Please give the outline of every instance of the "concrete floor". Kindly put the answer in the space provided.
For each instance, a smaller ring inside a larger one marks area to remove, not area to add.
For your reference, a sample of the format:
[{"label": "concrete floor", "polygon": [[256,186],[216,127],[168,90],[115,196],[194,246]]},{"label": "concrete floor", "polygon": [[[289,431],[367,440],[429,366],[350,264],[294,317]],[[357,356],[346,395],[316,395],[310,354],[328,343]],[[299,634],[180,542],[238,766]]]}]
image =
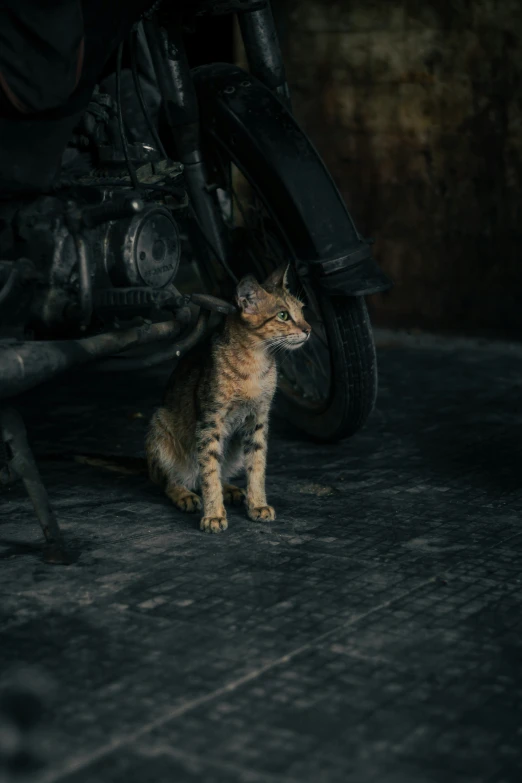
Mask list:
[{"label": "concrete floor", "polygon": [[[0,780],[23,779],[77,783],[319,783],[508,783],[522,779],[522,473],[522,349],[514,346],[380,335],[380,398],[371,422],[361,434],[339,446],[317,446],[277,425],[271,441],[268,477],[269,497],[279,512],[277,523],[264,527],[233,511],[228,533],[210,537],[199,532],[195,518],[180,514],[146,479],[103,472],[75,463],[70,455],[88,452],[140,455],[148,416],[160,397],[166,371],[153,371],[136,378],[82,375],[28,395],[22,405],[33,445],[63,530],[79,559],[66,569],[41,563],[40,534],[22,488],[3,489],[0,498],[0,669],[5,680],[39,692],[45,707],[41,723],[17,736],[0,726]],[[9,773],[4,762],[19,741],[31,747],[44,765],[35,774]]]}]

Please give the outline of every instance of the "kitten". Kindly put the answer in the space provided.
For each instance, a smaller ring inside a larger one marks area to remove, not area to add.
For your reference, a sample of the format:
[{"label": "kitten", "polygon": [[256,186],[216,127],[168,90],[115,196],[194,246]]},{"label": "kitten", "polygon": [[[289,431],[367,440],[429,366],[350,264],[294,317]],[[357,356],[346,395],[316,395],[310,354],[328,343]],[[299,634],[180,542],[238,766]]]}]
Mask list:
[{"label": "kitten", "polygon": [[[247,514],[254,521],[274,521],[276,511],[266,503],[265,475],[269,410],[276,390],[277,373],[274,355],[276,349],[297,349],[309,339],[311,328],[303,318],[302,305],[288,290],[285,269],[277,269],[261,286],[252,276],[245,277],[236,289],[237,313],[227,316],[222,330],[211,337],[210,344],[200,346],[181,360],[169,381],[163,403],[152,418],[146,442],[146,449],[150,478],[164,487],[167,495],[179,509],[192,513],[203,508],[200,529],[215,534],[228,527],[224,503],[239,505],[246,501]],[[226,482],[243,469],[247,470],[247,492]],[[201,489],[202,501],[193,489]]]}]

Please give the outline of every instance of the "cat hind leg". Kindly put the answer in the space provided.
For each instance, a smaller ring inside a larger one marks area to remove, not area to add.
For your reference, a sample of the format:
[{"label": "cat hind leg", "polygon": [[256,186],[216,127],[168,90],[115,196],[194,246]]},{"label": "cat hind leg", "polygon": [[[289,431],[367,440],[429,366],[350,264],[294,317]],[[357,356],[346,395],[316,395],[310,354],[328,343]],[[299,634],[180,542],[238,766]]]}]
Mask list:
[{"label": "cat hind leg", "polygon": [[224,501],[225,505],[240,506],[244,505],[245,495],[244,490],[232,484],[228,483],[228,479],[232,478],[238,474],[244,468],[244,462],[241,439],[236,435],[230,441],[227,446],[223,468],[223,491]]},{"label": "cat hind leg", "polygon": [[146,451],[150,477],[156,483],[164,487],[165,493],[178,509],[191,513],[199,510],[203,507],[200,497],[184,485],[193,486],[195,482],[195,469],[190,470],[181,448],[173,436],[169,428],[168,412],[161,408],[153,416],[146,442]]},{"label": "cat hind leg", "polygon": [[227,483],[223,483],[223,489],[224,503],[227,505],[240,506],[244,504],[245,496],[244,490],[234,485]]},{"label": "cat hind leg", "polygon": [[173,480],[166,485],[165,493],[172,501],[176,507],[182,511],[190,513],[194,513],[202,508],[202,503],[201,499],[198,495],[191,491],[181,484],[176,484]]}]

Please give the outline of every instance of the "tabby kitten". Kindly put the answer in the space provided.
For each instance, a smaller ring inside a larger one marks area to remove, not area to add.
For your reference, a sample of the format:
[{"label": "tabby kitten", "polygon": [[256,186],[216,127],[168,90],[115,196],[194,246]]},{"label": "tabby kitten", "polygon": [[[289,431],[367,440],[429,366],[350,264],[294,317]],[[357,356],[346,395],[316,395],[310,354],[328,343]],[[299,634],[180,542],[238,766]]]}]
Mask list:
[{"label": "tabby kitten", "polygon": [[[152,480],[164,486],[167,495],[179,509],[192,513],[203,508],[200,529],[215,534],[228,527],[224,503],[239,505],[246,501],[248,516],[254,521],[273,521],[276,511],[266,503],[265,476],[269,411],[276,388],[277,374],[274,352],[280,349],[297,349],[308,340],[311,329],[302,316],[302,305],[288,290],[285,269],[277,269],[261,286],[251,275],[239,282],[236,292],[237,313],[227,316],[222,331],[211,336],[209,343],[183,357],[169,381],[163,403],[153,416],[146,441],[147,462]],[[247,492],[226,482],[242,469],[246,469]],[[201,489],[202,499],[195,493],[194,489]]]}]

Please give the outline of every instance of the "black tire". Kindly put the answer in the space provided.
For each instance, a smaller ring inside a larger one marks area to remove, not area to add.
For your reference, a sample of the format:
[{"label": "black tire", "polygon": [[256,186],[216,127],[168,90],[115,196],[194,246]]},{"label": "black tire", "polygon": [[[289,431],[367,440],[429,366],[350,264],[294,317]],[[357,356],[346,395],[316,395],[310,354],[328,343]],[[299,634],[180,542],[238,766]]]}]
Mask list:
[{"label": "black tire", "polygon": [[321,441],[334,441],[351,436],[363,427],[374,408],[378,387],[377,365],[373,335],[365,301],[362,297],[324,297],[319,298],[327,331],[332,363],[332,387],[328,405],[321,411],[314,413],[290,401],[282,394],[278,395],[277,402],[278,411],[295,426]]},{"label": "black tire", "polygon": [[[320,310],[320,317],[327,339],[329,351],[330,382],[328,395],[323,404],[312,406],[295,394],[287,394],[281,387],[277,399],[277,410],[289,421],[299,429],[322,441],[335,441],[354,434],[365,424],[374,407],[377,393],[377,366],[373,334],[364,297],[330,296],[314,288],[314,296]],[[212,161],[224,154],[241,172],[257,193],[274,223],[278,226],[289,256],[294,259],[303,259],[303,246],[313,246],[317,234],[324,230],[324,224],[316,228],[311,220],[301,223],[299,232],[287,228],[298,210],[296,199],[292,199],[286,172],[281,171],[280,177],[282,197],[274,199],[266,187],[259,187],[262,176],[257,165],[251,129],[244,129],[243,118],[233,111],[229,104],[223,112],[223,82],[215,91],[212,82],[213,74],[211,65],[207,72],[204,67],[197,70],[195,82],[200,91],[204,145],[209,169],[216,171]],[[307,166],[310,162],[310,148],[319,161],[320,186],[323,192],[335,191],[335,197],[340,198],[331,178],[306,138],[307,149],[298,138],[293,127],[290,137]],[[282,146],[289,143],[288,122],[280,127]],[[243,265],[241,273],[252,271]],[[272,138],[271,143],[277,146],[277,141]],[[237,84],[237,71],[233,83]]]}]

